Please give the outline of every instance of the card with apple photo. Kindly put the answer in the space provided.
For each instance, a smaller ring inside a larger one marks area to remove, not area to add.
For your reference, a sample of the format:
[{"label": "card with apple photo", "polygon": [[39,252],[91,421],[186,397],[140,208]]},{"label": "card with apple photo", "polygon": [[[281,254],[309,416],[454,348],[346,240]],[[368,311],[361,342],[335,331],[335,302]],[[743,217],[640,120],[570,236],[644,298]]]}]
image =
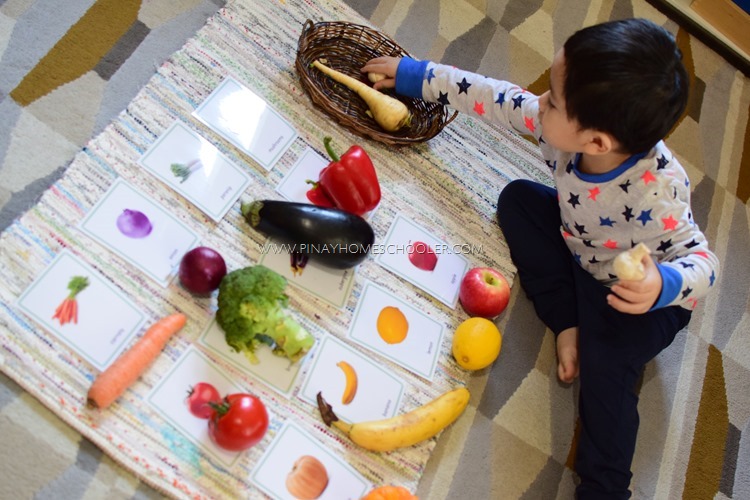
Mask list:
[{"label": "card with apple photo", "polygon": [[353,287],[355,275],[355,268],[343,269],[336,269],[319,264],[314,258],[292,252],[293,246],[276,242],[276,240],[269,238],[262,247],[259,263],[277,272],[287,279],[288,283],[297,288],[301,289],[338,308],[343,308]]},{"label": "card with apple photo", "polygon": [[225,156],[213,145],[181,121],[176,120],[139,159],[140,164],[173,189],[184,196],[214,220],[219,222],[250,183],[249,175]]},{"label": "card with apple photo", "polygon": [[275,110],[261,97],[232,77],[227,77],[217,87],[194,111],[193,115],[229,141],[260,164],[264,169],[270,171],[278,160],[298,136],[296,130]]},{"label": "card with apple photo", "polygon": [[398,410],[404,390],[404,383],[381,363],[376,359],[360,353],[344,342],[332,336],[326,335],[315,352],[311,353],[310,366],[307,376],[299,393],[299,397],[317,407],[317,396],[319,392],[339,417],[351,422],[373,420],[392,417]]},{"label": "card with apple photo", "polygon": [[457,303],[460,284],[461,280],[468,268],[470,262],[462,255],[454,251],[457,247],[439,239],[401,214],[397,214],[389,229],[383,244],[379,246],[376,261],[385,268],[422,289],[450,307],[455,308]]},{"label": "card with apple photo", "polygon": [[444,326],[423,312],[397,297],[387,290],[367,280],[364,286],[348,330],[348,338],[368,348],[393,361],[421,377],[432,380],[437,363],[444,334]]},{"label": "card with apple photo", "polygon": [[[176,361],[172,368],[159,381],[146,397],[149,404],[170,424],[183,436],[217,460],[225,467],[231,467],[241,455],[241,452],[225,450],[214,443],[209,434],[208,425],[208,412],[204,413],[205,406],[191,403],[190,391],[200,384],[214,387],[215,392],[206,386],[207,391],[222,398],[229,394],[248,392],[226,375],[224,371],[205,354],[191,345]],[[173,435],[170,439],[177,441],[179,437]],[[269,413],[269,421],[273,417]],[[165,431],[164,436],[169,436]]]},{"label": "card with apple photo", "polygon": [[287,420],[265,451],[251,473],[250,480],[265,493],[274,499],[289,500],[304,498],[324,500],[356,500],[362,498],[373,486],[357,471],[348,463],[291,420]]},{"label": "card with apple photo", "polygon": [[60,252],[51,263],[26,289],[17,300],[18,307],[99,370],[105,369],[128,344],[131,339],[139,332],[146,319],[146,315],[109,280],[66,249]]},{"label": "card with apple photo", "polygon": [[81,229],[95,240],[138,268],[162,286],[167,286],[173,277],[183,255],[198,243],[199,236],[160,205],[135,189],[132,185],[118,178],[85,217],[80,224]]},{"label": "card with apple photo", "polygon": [[261,344],[255,350],[256,362],[252,363],[244,353],[236,351],[227,344],[224,332],[214,318],[199,337],[197,342],[245,373],[261,380],[267,385],[284,396],[289,396],[294,386],[301,367],[305,361],[304,357],[294,362],[285,357],[274,355],[269,345]]}]

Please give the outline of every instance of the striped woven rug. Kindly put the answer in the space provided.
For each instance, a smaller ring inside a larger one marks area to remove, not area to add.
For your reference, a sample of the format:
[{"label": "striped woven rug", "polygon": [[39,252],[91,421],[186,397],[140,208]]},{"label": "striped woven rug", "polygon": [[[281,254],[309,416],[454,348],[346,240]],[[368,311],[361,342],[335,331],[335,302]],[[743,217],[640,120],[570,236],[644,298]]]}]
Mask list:
[{"label": "striped woven rug", "polygon": [[[15,480],[0,482],[0,497],[114,498],[205,495],[214,497],[261,496],[246,478],[256,451],[235,470],[219,470],[198,451],[174,454],[175,435],[165,442],[166,431],[142,400],[143,394],[195,338],[209,311],[177,289],[165,290],[135,275],[128,265],[88,242],[74,226],[116,177],[123,177],[181,214],[209,245],[230,241],[225,255],[233,267],[257,259],[257,241],[239,225],[235,208],[216,226],[152,179],[137,174],[133,162],[175,116],[190,121],[189,113],[226,74],[232,74],[272,102],[300,130],[300,137],[275,169],[267,174],[227,144],[206,132],[233,159],[249,168],[255,190],[267,196],[307,144],[319,147],[319,124],[326,120],[299,89],[292,63],[303,19],[367,21],[382,29],[417,57],[428,58],[512,80],[538,93],[545,89],[551,56],[568,35],[582,26],[608,19],[635,16],[648,17],[676,33],[693,81],[689,111],[667,140],[693,178],[695,218],[712,242],[725,271],[717,290],[700,305],[688,329],[647,368],[640,390],[641,428],[634,466],[633,493],[636,498],[750,498],[750,327],[748,323],[750,155],[750,86],[748,78],[644,0],[566,2],[445,0],[434,2],[384,0],[336,2],[232,1],[179,49],[217,7],[213,2],[160,2],[76,0],[61,6],[45,0],[0,2],[0,89],[7,118],[0,127],[3,161],[0,173],[0,222],[5,230],[0,241],[2,370],[7,374],[0,389],[0,428],[6,445],[0,453],[0,476]],[[455,384],[467,383],[473,395],[467,412],[437,440],[389,457],[371,457],[336,441],[330,445],[375,484],[385,479],[408,486],[423,498],[571,498],[575,482],[570,463],[576,423],[576,386],[566,387],[556,382],[553,339],[540,323],[517,285],[499,324],[504,333],[503,352],[494,367],[468,376],[443,357],[434,384],[414,379],[402,407],[411,407]],[[189,314],[192,324],[127,399],[103,419],[80,406],[92,369],[72,356],[50,353],[43,330],[13,309],[13,300],[64,245],[110,276],[154,318],[174,306]],[[379,210],[373,225],[381,236],[396,212],[405,212],[449,239],[482,243],[484,254],[471,259],[514,273],[492,219],[497,193],[508,180],[519,177],[546,178],[531,144],[462,116],[436,139],[415,149],[408,164],[398,154],[370,141],[365,144],[385,168],[387,210]],[[302,292],[293,294],[292,306],[304,317],[323,316],[309,327],[318,334],[341,335],[362,288],[357,286],[343,311],[311,304]],[[446,325],[454,326],[461,315],[420,294],[404,298],[434,312]],[[303,401],[275,405],[276,415],[289,412],[327,440]],[[398,293],[413,290],[369,262],[360,277],[377,280]],[[358,139],[333,126],[336,143]],[[77,61],[64,73],[53,71],[62,61]],[[91,37],[92,26],[107,27],[108,34]],[[265,395],[262,385],[246,379],[250,387]],[[417,193],[422,203],[403,203]],[[189,92],[176,91],[190,81]]]}]

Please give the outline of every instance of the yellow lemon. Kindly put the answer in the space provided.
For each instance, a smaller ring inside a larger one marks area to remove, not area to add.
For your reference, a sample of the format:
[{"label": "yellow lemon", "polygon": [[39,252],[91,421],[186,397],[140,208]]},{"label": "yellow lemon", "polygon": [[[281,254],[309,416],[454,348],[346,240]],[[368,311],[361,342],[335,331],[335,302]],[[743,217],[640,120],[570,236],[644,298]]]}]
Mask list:
[{"label": "yellow lemon", "polygon": [[409,326],[408,321],[402,311],[396,307],[390,306],[386,306],[380,312],[377,319],[377,330],[382,339],[389,344],[397,344],[403,341],[407,335]]},{"label": "yellow lemon", "polygon": [[454,334],[452,345],[452,353],[459,366],[468,370],[478,370],[486,367],[493,363],[499,355],[501,349],[502,339],[501,333],[493,322],[484,318],[474,317],[466,320],[459,325]]}]

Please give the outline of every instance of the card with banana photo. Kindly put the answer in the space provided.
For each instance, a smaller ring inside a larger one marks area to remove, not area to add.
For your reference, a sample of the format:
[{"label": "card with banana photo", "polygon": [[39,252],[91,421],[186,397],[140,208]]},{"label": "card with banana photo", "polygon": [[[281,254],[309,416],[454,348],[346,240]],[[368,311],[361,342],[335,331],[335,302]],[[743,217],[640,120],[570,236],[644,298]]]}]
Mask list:
[{"label": "card with banana photo", "polygon": [[405,385],[388,367],[333,336],[328,335],[324,337],[317,349],[310,353],[308,374],[299,394],[300,398],[317,407],[317,394],[321,394],[339,416],[351,421],[371,420],[392,417],[399,409]]}]

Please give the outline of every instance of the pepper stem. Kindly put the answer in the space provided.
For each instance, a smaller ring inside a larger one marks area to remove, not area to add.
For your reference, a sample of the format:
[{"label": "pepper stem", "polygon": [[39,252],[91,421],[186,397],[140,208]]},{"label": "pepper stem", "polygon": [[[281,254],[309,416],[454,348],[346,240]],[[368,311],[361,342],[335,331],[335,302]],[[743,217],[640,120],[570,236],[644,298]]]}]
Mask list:
[{"label": "pepper stem", "polygon": [[333,162],[337,162],[341,159],[339,157],[333,149],[331,145],[332,137],[328,136],[327,136],[325,137],[324,138],[324,145],[329,156],[332,160]]}]

